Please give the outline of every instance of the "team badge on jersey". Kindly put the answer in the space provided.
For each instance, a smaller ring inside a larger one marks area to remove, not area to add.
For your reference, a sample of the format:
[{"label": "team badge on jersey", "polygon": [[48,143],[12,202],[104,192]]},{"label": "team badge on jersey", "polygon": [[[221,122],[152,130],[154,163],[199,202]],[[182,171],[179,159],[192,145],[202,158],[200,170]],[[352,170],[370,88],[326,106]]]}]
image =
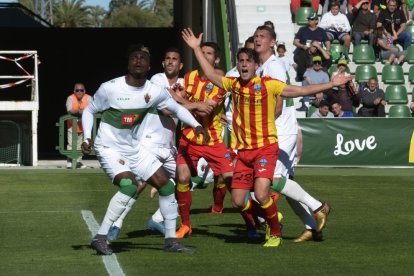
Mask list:
[{"label": "team badge on jersey", "polygon": [[118,161],[121,165],[125,165],[125,161],[121,159],[118,160]]},{"label": "team badge on jersey", "polygon": [[256,93],[258,94],[261,93],[261,86],[262,88],[261,84],[256,84],[256,86],[255,84],[253,88],[255,92]]},{"label": "team badge on jersey", "polygon": [[210,83],[208,84],[207,84],[205,88],[206,88],[206,92],[209,93],[212,91],[213,87],[214,86]]},{"label": "team badge on jersey", "polygon": [[225,156],[226,159],[232,162],[232,157],[230,153],[226,153]]},{"label": "team badge on jersey", "polygon": [[145,94],[144,98],[146,103],[148,103],[150,101],[151,97],[149,94]]},{"label": "team badge on jersey", "polygon": [[266,166],[268,164],[268,160],[264,158],[262,159],[261,160],[260,158],[259,163],[261,166],[262,167]]}]

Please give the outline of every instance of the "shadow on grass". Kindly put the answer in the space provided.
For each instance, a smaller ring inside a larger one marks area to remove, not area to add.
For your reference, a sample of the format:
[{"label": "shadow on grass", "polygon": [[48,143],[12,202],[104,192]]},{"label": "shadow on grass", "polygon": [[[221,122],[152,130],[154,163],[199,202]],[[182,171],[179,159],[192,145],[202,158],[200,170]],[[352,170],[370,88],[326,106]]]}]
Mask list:
[{"label": "shadow on grass", "polygon": [[[158,251],[162,251],[163,249],[163,238],[159,243],[155,244],[143,244],[128,242],[121,241],[111,242],[110,247],[113,251],[113,253],[116,253],[127,252],[134,249],[142,249]],[[75,250],[91,250],[96,251],[88,244],[86,245],[72,245],[72,249]]]}]

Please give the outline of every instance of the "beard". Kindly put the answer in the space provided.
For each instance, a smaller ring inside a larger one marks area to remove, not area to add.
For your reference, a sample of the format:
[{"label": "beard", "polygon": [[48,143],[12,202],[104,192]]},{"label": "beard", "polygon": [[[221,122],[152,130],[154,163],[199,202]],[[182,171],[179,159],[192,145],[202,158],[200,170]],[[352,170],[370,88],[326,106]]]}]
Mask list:
[{"label": "beard", "polygon": [[147,73],[139,72],[129,72],[129,73],[133,78],[138,79],[146,79],[147,77]]}]

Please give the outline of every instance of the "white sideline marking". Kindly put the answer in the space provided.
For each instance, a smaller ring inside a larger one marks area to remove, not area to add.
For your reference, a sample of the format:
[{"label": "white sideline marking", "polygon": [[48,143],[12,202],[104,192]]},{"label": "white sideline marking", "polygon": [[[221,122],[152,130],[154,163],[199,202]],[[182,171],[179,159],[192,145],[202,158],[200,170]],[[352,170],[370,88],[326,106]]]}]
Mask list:
[{"label": "white sideline marking", "polygon": [[[109,275],[118,276],[125,275],[119,263],[118,263],[116,255],[113,253],[112,255],[106,256],[102,256],[102,260]],[[95,219],[93,214],[91,211],[87,210],[81,210],[81,213],[83,218],[87,225],[89,230],[91,233],[92,237],[98,232],[99,226],[99,225]]]}]

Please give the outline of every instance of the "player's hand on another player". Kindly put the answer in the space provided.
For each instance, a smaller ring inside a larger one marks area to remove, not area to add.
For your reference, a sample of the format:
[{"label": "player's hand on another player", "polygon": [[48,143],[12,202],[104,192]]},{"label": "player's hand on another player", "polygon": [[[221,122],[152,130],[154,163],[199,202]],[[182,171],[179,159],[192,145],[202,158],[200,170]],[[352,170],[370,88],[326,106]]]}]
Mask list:
[{"label": "player's hand on another player", "polygon": [[197,105],[197,111],[201,112],[202,113],[211,114],[213,112],[214,106],[210,104],[209,104],[206,102],[199,102]]},{"label": "player's hand on another player", "polygon": [[202,40],[203,34],[204,33],[200,33],[199,37],[197,38],[194,34],[191,28],[186,28],[181,32],[183,40],[188,44],[188,46],[194,49],[200,46]]},{"label": "player's hand on another player", "polygon": [[81,144],[81,149],[84,154],[89,155],[91,153],[93,146],[93,141],[89,138]]},{"label": "player's hand on another player", "polygon": [[210,137],[206,130],[200,125],[196,127],[195,130],[197,137],[200,137],[198,136],[203,135],[203,144],[208,144],[210,140]]},{"label": "player's hand on another player", "polygon": [[353,76],[349,75],[340,74],[336,74],[331,80],[331,82],[334,87],[339,86],[345,84],[353,79]]}]

